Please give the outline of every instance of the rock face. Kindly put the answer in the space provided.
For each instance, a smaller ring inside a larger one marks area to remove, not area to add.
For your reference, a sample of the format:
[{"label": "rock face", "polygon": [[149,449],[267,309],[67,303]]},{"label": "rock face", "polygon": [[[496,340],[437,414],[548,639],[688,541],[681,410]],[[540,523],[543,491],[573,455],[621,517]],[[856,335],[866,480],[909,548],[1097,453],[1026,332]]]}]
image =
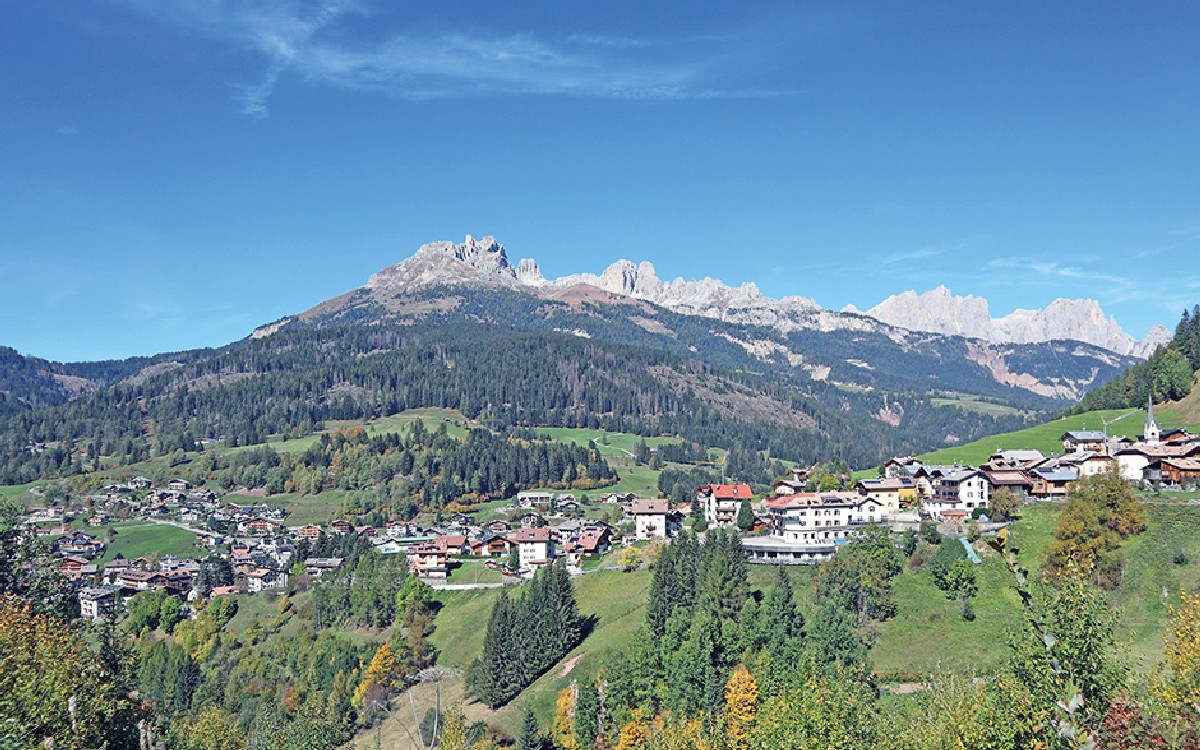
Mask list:
[{"label": "rock face", "polygon": [[975,338],[994,343],[1037,343],[1054,340],[1083,341],[1119,354],[1145,358],[1171,335],[1158,325],[1141,342],[1132,338],[1111,318],[1106,318],[1095,300],[1056,300],[1044,310],[1019,310],[999,319],[991,318],[986,299],[969,296],[955,296],[944,285],[920,295],[911,290],[889,298],[864,314],[851,306],[840,312],[825,309],[812,299],[795,295],[778,299],[764,296],[753,282],[734,287],[715,279],[661,281],[651,263],[620,259],[600,273],[578,273],[550,280],[544,278],[535,259],[523,259],[515,266],[509,261],[503,246],[490,235],[478,240],[468,235],[462,244],[445,241],[424,244],[413,257],[373,274],[365,289],[374,296],[393,297],[423,286],[468,286],[521,289],[534,293],[550,292],[580,284],[590,285],[612,294],[653,303],[679,314],[700,316],[732,323],[767,326],[785,333],[797,330],[837,331],[846,330],[879,332],[899,341],[911,330]]},{"label": "rock face", "polygon": [[912,290],[890,297],[865,313],[885,323],[906,329],[964,336],[997,343],[1037,343],[1054,340],[1082,341],[1124,355],[1146,358],[1160,345],[1170,340],[1171,334],[1161,326],[1154,326],[1141,342],[1128,335],[1112,317],[1106,317],[1096,300],[1056,299],[1043,310],[1019,309],[1001,318],[991,318],[987,300],[969,295],[956,297],[944,285],[920,295]]}]

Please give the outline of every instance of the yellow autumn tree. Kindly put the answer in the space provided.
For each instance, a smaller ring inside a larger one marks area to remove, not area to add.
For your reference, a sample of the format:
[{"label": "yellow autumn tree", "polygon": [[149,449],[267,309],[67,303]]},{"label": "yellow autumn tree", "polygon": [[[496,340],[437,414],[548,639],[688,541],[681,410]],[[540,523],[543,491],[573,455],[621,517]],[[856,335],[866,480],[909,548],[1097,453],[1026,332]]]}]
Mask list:
[{"label": "yellow autumn tree", "polygon": [[661,716],[655,721],[655,728],[650,745],[651,750],[713,750],[715,744],[707,737],[702,721],[697,718],[674,718],[669,713]]},{"label": "yellow autumn tree", "polygon": [[57,750],[91,750],[122,746],[135,740],[138,715],[129,695],[122,692],[110,669],[66,623],[54,617],[35,613],[29,604],[14,597],[0,595],[0,737],[7,742],[6,747],[53,747]]},{"label": "yellow autumn tree", "polygon": [[740,664],[733,671],[726,684],[724,694],[728,736],[731,748],[746,748],[746,736],[747,728],[754,718],[759,692],[756,681],[744,665]]},{"label": "yellow autumn tree", "polygon": [[385,641],[376,651],[360,683],[354,692],[352,700],[354,705],[360,708],[372,700],[380,700],[390,691],[397,672],[397,663],[395,655],[390,646]]},{"label": "yellow autumn tree", "polygon": [[243,750],[248,747],[248,736],[233,717],[217,705],[210,704],[193,717],[181,721],[174,729],[174,747],[178,746],[182,750]]},{"label": "yellow autumn tree", "polygon": [[643,709],[632,709],[630,721],[620,729],[616,750],[650,750],[651,733],[647,718],[647,712]]},{"label": "yellow autumn tree", "polygon": [[576,699],[576,687],[572,685],[561,690],[557,696],[555,714],[550,730],[550,737],[556,748],[563,750],[578,750],[579,744],[574,732],[574,722]]},{"label": "yellow autumn tree", "polygon": [[454,704],[446,711],[444,724],[438,736],[438,747],[444,750],[469,750],[470,746],[468,728],[465,716],[460,704]]},{"label": "yellow autumn tree", "polygon": [[1164,639],[1164,655],[1168,671],[1156,680],[1156,690],[1163,700],[1174,706],[1191,706],[1200,705],[1200,594],[1191,594],[1181,591],[1179,606],[1170,606],[1168,630]]}]

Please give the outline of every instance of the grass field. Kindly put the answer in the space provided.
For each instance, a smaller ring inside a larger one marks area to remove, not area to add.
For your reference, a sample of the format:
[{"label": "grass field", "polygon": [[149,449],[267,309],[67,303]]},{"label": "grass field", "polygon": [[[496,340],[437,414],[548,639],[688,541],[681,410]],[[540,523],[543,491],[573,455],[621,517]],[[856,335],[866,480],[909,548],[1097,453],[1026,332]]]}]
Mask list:
[{"label": "grass field", "polygon": [[951,406],[967,411],[975,412],[995,416],[1004,416],[1025,413],[1020,410],[1007,405],[994,403],[986,400],[981,397],[967,394],[948,393],[941,396],[931,398],[931,402],[936,406]]},{"label": "grass field", "polygon": [[[1046,454],[1062,452],[1061,436],[1064,432],[1082,430],[1104,430],[1106,420],[1111,424],[1109,431],[1112,435],[1131,435],[1140,433],[1145,420],[1145,410],[1118,409],[1114,410],[1094,411],[1059,419],[1037,426],[1014,432],[990,436],[965,445],[942,449],[920,456],[924,462],[934,464],[950,464],[956,461],[962,464],[977,465],[986,461],[995,450],[1036,449]],[[1156,418],[1163,429],[1189,427],[1194,430],[1199,429],[1196,425],[1188,425],[1172,411],[1156,411]],[[1112,422],[1119,417],[1120,421]]]},{"label": "grass field", "polygon": [[[410,410],[385,417],[364,421],[344,421],[332,420],[326,423],[326,432],[333,432],[350,429],[365,429],[369,435],[374,435],[404,432],[417,420],[423,421],[430,431],[435,431],[443,424],[447,425],[447,433],[455,437],[466,437],[468,421],[459,411],[429,408]],[[321,432],[297,438],[271,438],[267,444],[278,452],[298,452],[306,449],[319,440]],[[224,450],[241,451],[255,446],[243,446]]]},{"label": "grass field", "polygon": [[[192,556],[203,555],[202,548],[196,544],[197,534],[174,526],[147,522],[118,522],[110,527],[117,533],[108,544],[104,556],[99,560],[106,562],[115,558],[118,553],[129,560],[146,556],[156,552],[161,555]],[[103,530],[90,530],[93,534]]]}]

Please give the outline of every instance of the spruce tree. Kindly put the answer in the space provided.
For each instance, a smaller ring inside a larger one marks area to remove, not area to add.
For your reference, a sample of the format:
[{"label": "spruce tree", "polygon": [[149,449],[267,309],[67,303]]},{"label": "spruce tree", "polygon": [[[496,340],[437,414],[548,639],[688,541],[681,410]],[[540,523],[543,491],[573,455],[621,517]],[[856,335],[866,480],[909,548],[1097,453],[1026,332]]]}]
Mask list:
[{"label": "spruce tree", "polygon": [[766,650],[776,659],[783,659],[793,655],[803,634],[804,618],[795,606],[793,591],[787,571],[781,565],[777,570],[777,581],[764,598],[759,614],[760,629]]},{"label": "spruce tree", "polygon": [[580,750],[592,750],[598,733],[599,725],[599,694],[594,679],[588,678],[578,683],[578,688],[573,729]]},{"label": "spruce tree", "polygon": [[756,519],[749,500],[744,500],[739,507],[736,519],[736,523],[738,528],[743,531],[749,531],[753,529]]},{"label": "spruce tree", "polygon": [[547,750],[547,745],[539,730],[537,720],[531,709],[525,709],[521,730],[516,745],[516,750]]}]

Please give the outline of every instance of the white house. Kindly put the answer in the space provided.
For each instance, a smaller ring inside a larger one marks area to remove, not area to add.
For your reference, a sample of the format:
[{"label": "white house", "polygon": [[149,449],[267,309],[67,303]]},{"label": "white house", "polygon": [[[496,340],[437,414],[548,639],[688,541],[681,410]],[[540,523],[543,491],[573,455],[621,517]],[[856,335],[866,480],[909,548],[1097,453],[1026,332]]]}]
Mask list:
[{"label": "white house", "polygon": [[703,507],[708,525],[713,528],[735,526],[737,514],[743,501],[753,501],[753,492],[748,484],[709,484],[697,488],[697,502]]},{"label": "white house", "polygon": [[552,563],[556,556],[556,542],[554,530],[546,526],[539,528],[526,528],[509,535],[509,541],[518,545],[519,562],[521,569],[533,569]]},{"label": "white house", "polygon": [[635,532],[637,540],[646,540],[660,538],[668,538],[671,534],[668,525],[668,502],[664,499],[635,499],[631,505],[630,512],[634,519],[635,525]]},{"label": "white house", "polygon": [[930,497],[923,501],[923,507],[934,519],[941,520],[946,511],[964,511],[969,516],[975,508],[988,508],[989,485],[987,476],[981,470],[965,467],[944,474],[933,479]]},{"label": "white house", "polygon": [[766,511],[771,527],[770,535],[763,537],[752,537],[742,540],[749,562],[784,564],[816,564],[829,560],[839,547],[854,537],[864,524],[885,521],[887,516],[880,501],[852,492],[811,493],[805,492],[777,496],[766,501]]}]

